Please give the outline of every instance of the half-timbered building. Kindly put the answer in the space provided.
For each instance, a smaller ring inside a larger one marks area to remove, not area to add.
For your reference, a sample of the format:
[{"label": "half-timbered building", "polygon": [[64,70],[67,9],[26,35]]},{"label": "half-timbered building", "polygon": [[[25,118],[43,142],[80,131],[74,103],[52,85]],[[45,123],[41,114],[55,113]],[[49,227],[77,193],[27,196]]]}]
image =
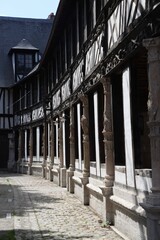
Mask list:
[{"label": "half-timbered building", "polygon": [[[32,19],[22,18],[4,17],[0,17],[0,82],[0,157],[0,169],[13,169],[15,166],[15,151],[16,147],[14,139],[14,125],[15,127],[13,108],[15,108],[15,105],[20,103],[20,98],[22,102],[22,107],[24,103],[24,94],[27,94],[26,89],[20,89],[18,83],[18,82],[22,80],[24,76],[31,71],[35,65],[39,62],[48,40],[53,20],[51,19]],[[16,92],[13,92],[13,88],[16,84],[16,89],[20,90],[20,95],[15,97]],[[13,101],[13,97],[17,99]]]},{"label": "half-timbered building", "polygon": [[[109,222],[124,236],[132,240],[143,239],[156,240],[160,239],[160,153],[160,112],[159,108],[160,90],[160,24],[159,19],[160,1],[147,0],[61,0],[53,24],[51,34],[43,56],[39,64],[35,66],[29,74],[21,78],[13,89],[14,101],[13,109],[14,117],[15,145],[17,143],[17,165],[20,172],[31,174],[39,174],[62,187],[66,187],[68,191],[80,199],[83,204],[88,205],[105,221]],[[11,47],[11,53],[16,53],[17,47]],[[36,43],[33,48],[36,55]],[[17,71],[18,79],[21,73]]]}]

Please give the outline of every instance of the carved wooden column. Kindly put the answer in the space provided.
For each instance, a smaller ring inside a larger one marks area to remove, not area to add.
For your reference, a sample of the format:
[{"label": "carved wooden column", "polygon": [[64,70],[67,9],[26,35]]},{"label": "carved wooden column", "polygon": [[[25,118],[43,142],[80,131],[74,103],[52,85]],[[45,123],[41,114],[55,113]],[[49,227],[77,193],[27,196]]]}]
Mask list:
[{"label": "carved wooden column", "polygon": [[148,240],[160,240],[160,37],[156,37],[158,38],[145,39],[143,44],[148,50],[148,68],[149,90],[148,105],[149,123],[148,123],[150,131],[151,154],[152,172],[152,190],[151,188],[152,193],[147,197],[145,204],[142,204],[147,213],[147,222]]},{"label": "carved wooden column", "polygon": [[81,124],[83,131],[83,152],[84,150],[83,158],[84,162],[83,177],[81,180],[82,181],[83,193],[83,202],[86,206],[89,202],[89,194],[88,190],[86,186],[89,181],[90,169],[90,150],[89,133],[89,118],[88,107],[89,109],[88,102],[88,96],[86,95],[82,95],[81,94],[80,99],[82,102],[83,110],[83,114],[81,118]]},{"label": "carved wooden column", "polygon": [[65,120],[63,114],[62,114],[60,118],[58,119],[60,119],[59,132],[59,148],[60,154],[59,152],[60,156],[59,171],[59,185],[62,187],[66,187],[66,168],[63,163],[63,159],[64,155],[63,150],[63,125]]},{"label": "carved wooden column", "polygon": [[22,131],[23,130],[19,129],[19,133],[18,144],[18,161],[21,162],[22,158]]},{"label": "carved wooden column", "polygon": [[9,171],[13,171],[17,170],[14,168],[16,167],[15,164],[16,163],[15,160],[15,135],[13,133],[9,133],[11,134],[8,134],[9,144],[9,152],[8,165],[8,169]]},{"label": "carved wooden column", "polygon": [[52,119],[51,120],[51,129],[50,134],[51,148],[51,155],[50,159],[49,172],[49,180],[52,181],[53,181],[53,177],[52,170],[54,163],[54,123]]},{"label": "carved wooden column", "polygon": [[28,170],[28,174],[31,175],[32,173],[32,169],[33,155],[33,129],[31,125],[30,129],[30,133],[29,146],[29,154],[30,158],[29,156]]},{"label": "carved wooden column", "polygon": [[83,143],[84,157],[83,155],[84,163],[83,176],[84,178],[88,178],[89,176],[90,166],[90,162],[89,141],[89,122],[88,105],[88,96],[86,95],[82,95],[80,98],[82,102],[83,106],[83,114],[81,118],[81,124],[83,131]]},{"label": "carved wooden column", "polygon": [[42,177],[45,178],[46,176],[46,168],[47,154],[47,139],[46,135],[47,131],[47,125],[45,121],[43,124],[43,138],[42,136],[43,141],[42,146],[43,144],[42,148],[43,156],[42,171]]},{"label": "carved wooden column", "polygon": [[103,85],[104,93],[104,107],[103,120],[104,118],[103,128],[104,144],[105,157],[106,169],[106,175],[104,181],[105,186],[107,187],[111,187],[113,186],[114,176],[114,167],[113,148],[113,137],[112,124],[111,105],[111,93],[110,88],[111,90],[110,78],[103,78],[101,81]]},{"label": "carved wooden column", "polygon": [[60,116],[59,120],[60,118],[59,129],[59,135],[58,133],[59,139],[59,155],[60,159],[59,164],[59,168],[62,168],[63,166],[63,134],[62,130],[63,132],[62,127],[62,120],[61,122],[62,118]]},{"label": "carved wooden column", "polygon": [[70,138],[69,136],[70,142],[70,163],[69,170],[67,172],[67,181],[68,179],[67,186],[67,190],[71,193],[75,192],[74,191],[74,183],[72,179],[73,174],[74,176],[75,164],[75,132],[74,134],[75,129],[74,114],[74,108],[72,104],[71,103],[70,110]]},{"label": "carved wooden column", "polygon": [[109,198],[112,195],[114,178],[114,167],[113,148],[113,138],[112,123],[111,104],[111,87],[110,78],[105,78],[105,77],[101,79],[101,82],[103,86],[104,92],[104,103],[103,122],[103,131],[104,141],[103,139],[104,145],[105,158],[106,170],[106,175],[104,179],[104,183],[105,187],[104,188],[102,187],[104,208],[105,209],[104,214],[104,220],[108,220],[112,222],[113,219],[112,206],[111,202]]},{"label": "carved wooden column", "polygon": [[17,167],[17,171],[20,172],[20,166],[22,159],[22,131],[20,127],[18,134],[18,156]]}]

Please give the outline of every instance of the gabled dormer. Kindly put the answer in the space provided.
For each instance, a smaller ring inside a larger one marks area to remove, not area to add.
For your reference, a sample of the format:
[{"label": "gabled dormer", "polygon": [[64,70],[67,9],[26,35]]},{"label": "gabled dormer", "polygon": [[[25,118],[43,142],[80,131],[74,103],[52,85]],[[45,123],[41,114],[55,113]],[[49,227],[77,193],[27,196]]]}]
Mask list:
[{"label": "gabled dormer", "polygon": [[20,81],[20,80],[30,72],[39,61],[40,59],[39,53],[39,49],[33,46],[28,40],[24,39],[22,39],[17,45],[11,48],[10,53],[12,57],[12,62],[13,70],[15,81],[16,82]]}]

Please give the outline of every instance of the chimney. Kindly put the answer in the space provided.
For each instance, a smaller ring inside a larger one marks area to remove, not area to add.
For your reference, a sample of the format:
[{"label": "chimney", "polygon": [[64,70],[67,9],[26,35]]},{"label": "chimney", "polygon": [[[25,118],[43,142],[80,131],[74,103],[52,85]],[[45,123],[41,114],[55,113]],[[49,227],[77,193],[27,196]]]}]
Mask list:
[{"label": "chimney", "polygon": [[54,15],[55,16],[53,12],[51,12],[48,16],[47,20],[48,19],[54,19]]}]

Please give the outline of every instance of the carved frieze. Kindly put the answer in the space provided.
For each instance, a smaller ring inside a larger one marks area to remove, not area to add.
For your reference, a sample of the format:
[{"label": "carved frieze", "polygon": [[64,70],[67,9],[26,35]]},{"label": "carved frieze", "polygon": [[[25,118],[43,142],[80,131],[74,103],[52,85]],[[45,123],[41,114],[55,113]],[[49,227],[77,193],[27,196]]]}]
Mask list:
[{"label": "carved frieze", "polygon": [[26,124],[31,122],[31,113],[29,112],[30,113],[23,114],[21,117],[21,124]]},{"label": "carved frieze", "polygon": [[61,88],[61,90],[62,102],[63,102],[70,97],[71,92],[70,85],[70,79],[64,84],[63,85]]},{"label": "carved frieze", "polygon": [[60,92],[61,94],[60,89],[53,95],[52,99],[52,103],[53,111],[55,109],[60,105],[61,101]]},{"label": "carved frieze", "polygon": [[44,110],[42,106],[38,108],[33,110],[32,113],[32,121],[35,121],[44,117]]},{"label": "carved frieze", "polygon": [[78,66],[75,70],[73,74],[73,79],[72,86],[73,92],[80,86],[83,81],[83,70],[84,60],[81,60],[81,61]]}]

